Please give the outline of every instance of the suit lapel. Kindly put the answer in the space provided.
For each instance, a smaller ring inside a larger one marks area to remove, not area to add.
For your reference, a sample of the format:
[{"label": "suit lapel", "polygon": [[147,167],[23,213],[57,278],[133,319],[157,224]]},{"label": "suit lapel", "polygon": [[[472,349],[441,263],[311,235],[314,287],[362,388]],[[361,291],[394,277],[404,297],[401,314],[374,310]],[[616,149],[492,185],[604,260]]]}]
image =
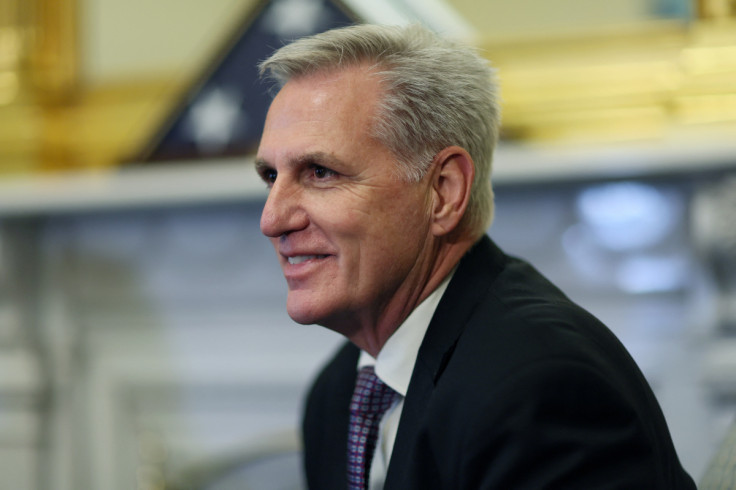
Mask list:
[{"label": "suit lapel", "polygon": [[434,388],[451,357],[456,343],[463,331],[476,305],[486,293],[492,282],[503,267],[505,256],[485,235],[462,259],[452,279],[435,312],[419,351],[405,400],[403,409],[384,488],[385,490],[410,488],[405,479],[409,477],[408,472],[402,470],[410,467],[414,444],[423,421],[425,410],[431,398]]},{"label": "suit lapel", "polygon": [[349,420],[349,405],[354,387],[359,349],[352,344],[346,343],[340,351],[318,378],[312,389],[305,413],[304,426],[305,445],[310,449],[305,452],[305,466],[310,488],[344,490],[347,486],[347,439]]}]

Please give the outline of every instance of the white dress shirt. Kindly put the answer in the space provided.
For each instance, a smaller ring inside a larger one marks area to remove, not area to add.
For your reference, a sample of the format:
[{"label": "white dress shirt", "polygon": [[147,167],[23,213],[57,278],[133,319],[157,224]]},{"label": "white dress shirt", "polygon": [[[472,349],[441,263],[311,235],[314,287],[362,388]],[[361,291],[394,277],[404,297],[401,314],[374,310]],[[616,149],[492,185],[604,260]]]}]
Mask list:
[{"label": "white dress shirt", "polygon": [[403,404],[420,347],[430,322],[454,272],[453,270],[445,279],[423,302],[419,304],[387,341],[375,359],[365,351],[361,351],[357,367],[374,366],[376,376],[400,395],[394,404],[384,415],[380,423],[378,439],[369,474],[369,490],[382,490],[398,429]]}]

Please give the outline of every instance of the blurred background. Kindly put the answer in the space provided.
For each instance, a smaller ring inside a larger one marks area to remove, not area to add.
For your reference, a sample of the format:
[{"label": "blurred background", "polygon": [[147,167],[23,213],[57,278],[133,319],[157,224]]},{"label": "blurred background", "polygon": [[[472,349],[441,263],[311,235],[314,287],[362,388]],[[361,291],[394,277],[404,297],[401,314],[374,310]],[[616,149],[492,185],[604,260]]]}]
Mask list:
[{"label": "blurred background", "polygon": [[265,193],[251,165],[270,95],[256,77],[253,64],[290,39],[354,21],[382,23],[422,22],[438,31],[476,45],[497,67],[502,88],[504,127],[494,166],[498,218],[489,232],[506,251],[527,258],[615,331],[639,362],[660,401],[685,468],[700,480],[736,411],[736,2],[732,0],[515,0],[155,0],[0,0],[0,488],[12,490],[299,489],[297,425],[305,385],[342,339],[320,327],[295,325],[284,312],[285,287],[272,250],[257,228]]}]

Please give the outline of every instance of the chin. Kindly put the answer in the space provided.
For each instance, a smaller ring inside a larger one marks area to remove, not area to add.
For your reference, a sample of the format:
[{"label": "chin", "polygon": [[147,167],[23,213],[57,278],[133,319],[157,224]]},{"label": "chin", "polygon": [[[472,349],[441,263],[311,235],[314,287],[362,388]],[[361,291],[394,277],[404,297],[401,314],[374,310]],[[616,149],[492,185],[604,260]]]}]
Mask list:
[{"label": "chin", "polygon": [[304,325],[316,324],[318,322],[314,319],[313,315],[306,314],[299,309],[287,308],[287,312],[290,318],[295,322]]},{"label": "chin", "polygon": [[287,300],[287,312],[291,319],[297,323],[305,325],[319,325],[346,336],[351,333],[344,328],[345,322],[340,320],[341,316],[335,314],[334,309],[325,304],[317,304],[289,297]]},{"label": "chin", "polygon": [[294,298],[290,295],[287,299],[287,312],[291,319],[297,323],[305,325],[314,324],[319,324],[324,315],[319,315],[318,305],[311,304],[302,298]]}]

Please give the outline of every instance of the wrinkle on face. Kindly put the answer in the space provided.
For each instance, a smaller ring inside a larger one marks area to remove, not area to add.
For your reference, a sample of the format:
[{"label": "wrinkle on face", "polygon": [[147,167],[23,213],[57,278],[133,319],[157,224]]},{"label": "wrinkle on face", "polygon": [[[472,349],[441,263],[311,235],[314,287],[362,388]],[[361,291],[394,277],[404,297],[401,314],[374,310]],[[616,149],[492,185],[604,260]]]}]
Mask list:
[{"label": "wrinkle on face", "polygon": [[[279,258],[289,287],[287,310],[294,320],[301,323],[319,323],[339,332],[372,350],[381,345],[423,297],[437,251],[430,229],[431,199],[430,177],[411,183],[402,178],[395,155],[369,133],[381,88],[375,78],[366,77],[365,68],[357,68],[304,77],[288,82],[274,100],[270,109],[258,153],[259,164],[277,172],[262,220],[262,229],[270,238],[276,250],[330,250],[329,258],[294,267],[283,257]],[[317,179],[313,173],[312,164],[334,167],[335,178]],[[288,229],[292,216],[282,210],[300,214],[299,228]]]}]

